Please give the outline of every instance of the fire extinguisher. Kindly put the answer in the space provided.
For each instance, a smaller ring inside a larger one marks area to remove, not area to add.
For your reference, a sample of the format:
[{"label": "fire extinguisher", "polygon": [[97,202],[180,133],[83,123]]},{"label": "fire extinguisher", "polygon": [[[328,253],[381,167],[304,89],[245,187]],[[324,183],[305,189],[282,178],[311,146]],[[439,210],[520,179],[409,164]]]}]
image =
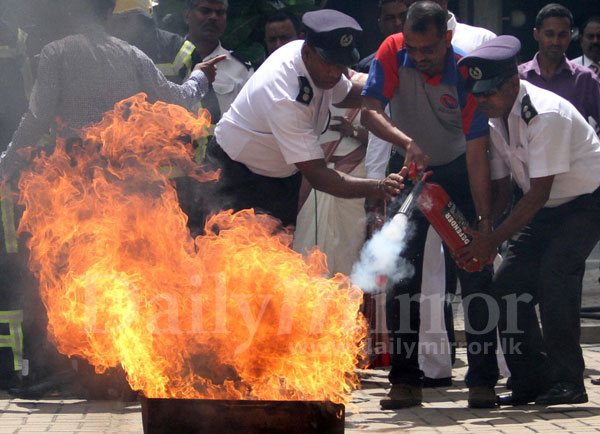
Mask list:
[{"label": "fire extinguisher", "polygon": [[[447,194],[443,187],[436,183],[430,182],[425,182],[432,171],[420,174],[416,170],[416,164],[412,162],[409,172],[409,177],[413,182],[418,190],[416,194],[418,194],[417,206],[453,253],[457,250],[471,243],[472,237],[463,230],[464,227],[468,227],[469,223],[460,210]],[[465,268],[467,271],[472,272],[481,270],[482,266],[480,262],[471,262]]]}]

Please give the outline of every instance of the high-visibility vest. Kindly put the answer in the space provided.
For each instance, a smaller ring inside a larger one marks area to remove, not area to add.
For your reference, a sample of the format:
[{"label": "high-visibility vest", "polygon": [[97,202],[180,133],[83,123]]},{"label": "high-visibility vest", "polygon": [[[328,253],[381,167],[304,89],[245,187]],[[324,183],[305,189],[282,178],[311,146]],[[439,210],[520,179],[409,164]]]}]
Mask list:
[{"label": "high-visibility vest", "polygon": [[9,333],[5,335],[0,335],[0,347],[4,347],[11,348],[13,353],[13,364],[15,372],[23,369],[23,335],[22,330],[23,314],[23,310],[12,310],[10,311],[0,311],[0,324],[8,324]]},{"label": "high-visibility vest", "polygon": [[22,60],[21,73],[23,79],[24,91],[27,100],[29,99],[33,85],[33,76],[31,71],[31,67],[27,51],[27,40],[28,34],[19,28],[17,42],[16,46],[0,46],[0,58],[13,58],[17,59],[21,56]]},{"label": "high-visibility vest", "polygon": [[[171,78],[179,80],[187,78],[191,72],[192,54],[195,48],[194,44],[187,40],[185,40],[172,63],[162,63],[155,66],[169,79]],[[185,76],[181,76],[179,75],[183,68],[185,71]]]},{"label": "high-visibility vest", "polygon": [[2,187],[0,194],[0,206],[2,221],[2,227],[4,234],[5,248],[7,253],[18,253],[18,246],[16,225],[14,203],[12,195],[12,191],[7,180]]},{"label": "high-visibility vest", "polygon": [[[155,66],[169,79],[172,81],[186,80],[192,72],[192,55],[195,49],[194,44],[188,40],[185,40],[172,63],[162,63]],[[197,140],[197,145],[194,159],[199,163],[203,161],[205,156],[207,139],[205,138],[201,138]],[[170,177],[177,177],[182,175],[181,171],[176,169],[170,173]],[[194,107],[192,107],[192,111],[196,112],[203,106],[200,102]],[[173,169],[163,169],[163,172],[171,171]],[[182,70],[186,71],[182,76],[181,74]]]}]

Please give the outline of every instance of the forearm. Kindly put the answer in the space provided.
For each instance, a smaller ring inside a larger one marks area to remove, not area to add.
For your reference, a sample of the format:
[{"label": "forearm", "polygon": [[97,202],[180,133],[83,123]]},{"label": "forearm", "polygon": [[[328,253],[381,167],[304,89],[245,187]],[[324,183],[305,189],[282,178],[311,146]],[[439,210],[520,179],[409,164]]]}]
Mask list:
[{"label": "forearm", "polygon": [[353,80],[351,80],[352,84],[352,88],[346,97],[340,102],[334,105],[335,107],[342,108],[357,108],[361,107],[362,99],[361,95],[363,88],[363,84]]},{"label": "forearm", "polygon": [[208,91],[209,87],[209,81],[206,75],[201,71],[197,70],[192,72],[188,79],[181,85],[188,89],[187,91],[192,95],[192,98],[201,98],[205,96]]},{"label": "forearm", "polygon": [[337,197],[345,198],[380,197],[380,187],[382,180],[358,178],[330,168],[326,168],[320,175],[311,179],[307,177],[312,186],[316,189],[327,193]]},{"label": "forearm", "polygon": [[0,178],[9,177],[17,173],[25,166],[26,161],[21,158],[18,152],[19,149],[30,146],[36,146],[42,136],[50,130],[50,126],[48,122],[38,120],[29,110],[23,117],[17,130],[13,136],[12,140],[0,157]]},{"label": "forearm", "polygon": [[374,98],[364,97],[361,112],[361,123],[365,128],[384,141],[389,142],[403,149],[407,148],[412,139],[395,126],[391,118],[386,114],[383,102]]},{"label": "forearm", "polygon": [[362,110],[361,117],[361,122],[364,127],[378,137],[383,140],[401,148],[405,150],[412,139],[396,127],[394,126],[392,121],[385,112],[374,110]]},{"label": "forearm", "polygon": [[487,136],[469,141],[467,145],[466,159],[469,177],[470,188],[478,220],[486,220],[491,224],[492,205],[491,192],[490,169],[489,161],[487,155]]},{"label": "forearm", "polygon": [[209,82],[205,74],[201,71],[193,71],[189,78],[183,84],[178,85],[167,80],[161,72],[157,70],[149,74],[150,75],[148,84],[151,89],[156,89],[156,98],[167,103],[180,105],[191,110],[209,90]]},{"label": "forearm", "polygon": [[492,196],[493,197],[491,213],[491,221],[494,223],[507,212],[513,195],[512,189],[512,185],[510,177],[499,179],[491,182]]},{"label": "forearm", "polygon": [[524,227],[547,202],[549,190],[545,191],[538,191],[531,189],[517,204],[514,209],[497,229],[493,231],[491,235],[494,244],[497,248],[506,240],[515,233]]}]

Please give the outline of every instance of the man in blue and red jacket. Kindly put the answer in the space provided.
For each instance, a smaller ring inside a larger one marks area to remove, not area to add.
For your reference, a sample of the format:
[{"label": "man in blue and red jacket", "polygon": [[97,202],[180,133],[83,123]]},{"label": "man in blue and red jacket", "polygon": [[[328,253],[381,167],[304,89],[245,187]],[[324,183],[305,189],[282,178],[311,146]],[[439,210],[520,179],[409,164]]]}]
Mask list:
[{"label": "man in blue and red jacket", "polygon": [[[491,195],[487,151],[489,135],[488,120],[477,107],[472,96],[465,91],[467,70],[456,65],[464,54],[451,45],[452,32],[447,30],[447,13],[435,2],[417,2],[409,8],[403,33],[392,34],[381,45],[371,67],[368,80],[363,92],[362,121],[365,127],[384,140],[393,143],[404,158],[405,167],[415,162],[419,170],[431,169],[435,172],[429,180],[440,183],[469,221],[482,231],[490,231],[489,223]],[[418,405],[422,402],[423,372],[419,369],[418,354],[419,313],[423,255],[429,223],[417,210],[410,219],[415,233],[408,242],[403,256],[416,270],[412,277],[403,279],[388,289],[386,308],[387,323],[391,342],[392,368],[389,377],[392,387],[388,398],[381,401],[382,408],[397,408]],[[466,381],[469,388],[469,406],[486,408],[495,406],[494,387],[499,377],[495,353],[496,333],[491,298],[487,294],[491,278],[491,268],[487,267],[473,274],[462,270],[459,275],[463,296],[469,365]],[[390,105],[391,117],[384,112],[386,104]]]}]

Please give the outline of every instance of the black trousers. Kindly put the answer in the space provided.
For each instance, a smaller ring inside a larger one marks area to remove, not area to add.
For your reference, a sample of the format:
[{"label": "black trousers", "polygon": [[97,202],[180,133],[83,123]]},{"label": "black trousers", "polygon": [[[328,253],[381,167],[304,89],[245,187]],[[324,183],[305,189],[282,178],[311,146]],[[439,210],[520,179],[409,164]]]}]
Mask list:
[{"label": "black trousers", "polygon": [[276,178],[259,175],[251,171],[245,165],[231,159],[223,150],[213,136],[207,147],[206,161],[209,168],[216,169],[221,169],[221,175],[219,181],[211,186],[206,183],[209,192],[206,199],[209,208],[213,211],[232,209],[236,211],[253,208],[256,212],[269,214],[280,220],[284,226],[295,225],[296,221],[299,191],[302,176],[299,172],[289,177],[283,178]]},{"label": "black trousers", "polygon": [[[409,239],[403,255],[414,267],[416,271],[412,277],[405,279],[388,289],[386,300],[386,317],[389,331],[392,366],[389,376],[390,382],[417,385],[423,382],[423,372],[419,369],[418,352],[420,318],[419,313],[420,303],[419,299],[422,277],[423,252],[429,223],[420,211],[416,210],[409,219],[409,228],[414,233]],[[465,322],[469,367],[465,381],[469,387],[478,386],[494,386],[498,378],[498,370],[495,352],[497,343],[495,317],[489,313],[495,303],[490,293],[492,269],[489,265],[481,272],[469,273],[463,270],[458,271],[465,314]],[[475,213],[471,196],[466,165],[465,154],[446,165],[431,167],[434,172],[428,180],[441,185],[468,220],[472,221]]]},{"label": "black trousers", "polygon": [[[527,226],[509,240],[508,248],[501,266],[494,277],[493,291],[500,308],[499,330],[506,359],[512,377],[514,393],[527,393],[542,392],[555,382],[567,382],[583,389],[584,361],[580,344],[580,314],[583,278],[586,259],[600,238],[600,188],[592,194],[584,195],[558,207],[541,209]],[[542,332],[539,327],[535,307],[539,303]]]}]

